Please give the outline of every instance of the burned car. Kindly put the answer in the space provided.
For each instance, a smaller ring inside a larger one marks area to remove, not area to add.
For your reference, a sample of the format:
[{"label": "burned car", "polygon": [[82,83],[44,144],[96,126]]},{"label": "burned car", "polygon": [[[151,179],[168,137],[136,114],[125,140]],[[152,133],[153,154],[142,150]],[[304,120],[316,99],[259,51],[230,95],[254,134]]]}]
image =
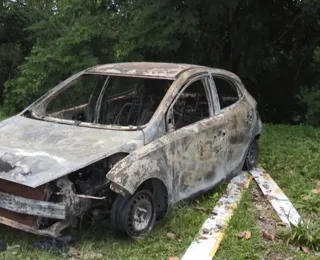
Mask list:
[{"label": "burned car", "polygon": [[257,165],[258,153],[258,139],[262,130],[262,126],[255,101],[235,74],[224,70],[185,64],[155,63],[139,62],[100,65],[77,73],[56,86],[19,114],[0,122],[0,223],[15,228],[40,235],[56,237],[67,227],[76,226],[78,221],[85,216],[105,220],[114,231],[136,238],[149,234],[156,222],[164,217],[170,205],[209,190],[223,180],[238,173],[242,168],[249,169]]}]

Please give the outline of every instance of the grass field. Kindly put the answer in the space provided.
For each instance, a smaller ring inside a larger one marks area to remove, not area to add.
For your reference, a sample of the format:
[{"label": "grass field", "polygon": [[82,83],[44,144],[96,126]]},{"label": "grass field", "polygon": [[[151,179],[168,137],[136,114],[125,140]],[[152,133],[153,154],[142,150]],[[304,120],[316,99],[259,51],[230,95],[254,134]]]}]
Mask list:
[{"label": "grass field", "polygon": [[[150,236],[136,242],[129,241],[115,236],[107,230],[93,225],[83,227],[82,232],[76,236],[77,242],[75,246],[78,256],[73,259],[167,259],[174,256],[181,256],[192,241],[208,214],[202,209],[212,209],[226,186],[225,182],[213,191],[191,202],[181,205],[170,212],[164,222],[158,226]],[[304,126],[265,125],[264,133],[260,140],[260,163],[272,176],[288,196],[304,215],[308,216],[320,206],[320,195],[311,193],[320,178],[320,129]],[[258,225],[261,209],[255,204],[263,202],[264,198],[258,199],[254,194],[259,190],[253,182],[245,195],[232,220],[225,237],[214,259],[319,259],[313,252],[307,254],[301,251],[289,250],[284,241],[278,238],[272,242],[262,237],[263,225]],[[32,246],[33,242],[39,240],[38,237],[15,230],[0,226],[0,239],[8,243],[9,249],[0,255],[0,259],[16,260],[21,259],[25,260],[42,259],[61,259],[63,255],[36,249]],[[248,229],[253,234],[250,240],[239,240],[235,234]],[[166,236],[168,232],[174,233],[179,239],[174,240]],[[274,214],[269,218],[275,218]]]}]

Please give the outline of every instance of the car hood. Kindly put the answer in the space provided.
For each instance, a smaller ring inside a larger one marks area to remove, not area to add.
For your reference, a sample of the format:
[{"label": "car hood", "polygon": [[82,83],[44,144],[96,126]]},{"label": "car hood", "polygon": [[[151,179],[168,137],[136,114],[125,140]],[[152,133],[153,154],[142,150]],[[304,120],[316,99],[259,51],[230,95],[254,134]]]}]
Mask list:
[{"label": "car hood", "polygon": [[143,136],[142,131],[121,131],[92,128],[61,124],[32,119],[26,118],[22,116],[15,116],[0,123],[0,179],[2,179],[25,185],[34,188],[75,171],[118,152],[125,152],[129,153],[133,151],[143,144]]}]

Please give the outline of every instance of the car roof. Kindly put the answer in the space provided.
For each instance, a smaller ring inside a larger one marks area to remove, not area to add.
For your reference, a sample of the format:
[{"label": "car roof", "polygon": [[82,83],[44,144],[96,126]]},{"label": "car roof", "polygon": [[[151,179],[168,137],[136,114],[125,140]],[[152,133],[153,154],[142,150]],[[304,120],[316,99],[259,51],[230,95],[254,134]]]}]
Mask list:
[{"label": "car roof", "polygon": [[99,65],[88,69],[85,73],[96,74],[118,75],[127,76],[146,77],[153,78],[174,79],[178,77],[178,75],[187,70],[194,68],[205,68],[204,66],[188,64],[170,63],[146,62],[128,62],[124,63],[118,63]]}]

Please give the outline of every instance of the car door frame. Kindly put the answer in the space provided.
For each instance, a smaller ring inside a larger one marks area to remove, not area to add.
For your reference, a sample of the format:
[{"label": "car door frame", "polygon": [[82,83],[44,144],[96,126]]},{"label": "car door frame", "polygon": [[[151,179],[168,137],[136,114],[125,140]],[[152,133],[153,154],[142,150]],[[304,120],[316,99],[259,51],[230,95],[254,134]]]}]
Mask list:
[{"label": "car door frame", "polygon": [[[210,117],[214,116],[215,112],[215,108],[212,96],[211,88],[211,82],[209,81],[211,77],[209,73],[210,72],[202,72],[204,73],[199,73],[188,78],[184,81],[175,97],[171,102],[165,114],[166,129],[167,133],[167,134],[177,130],[177,129],[174,128],[174,124],[173,107],[176,102],[180,97],[183,92],[193,83],[198,80],[203,78],[207,78],[208,79],[201,80],[204,86],[205,91],[207,99],[208,99],[209,113],[209,117]],[[200,122],[198,121],[194,123],[193,124]]]},{"label": "car door frame", "polygon": [[[209,72],[186,79],[178,93],[169,106],[166,115],[166,125],[169,133],[176,132],[177,136],[185,127],[187,131],[196,129],[195,132],[199,128],[194,125],[203,122],[204,124],[212,125],[221,122],[222,127],[218,126],[218,129],[224,128],[224,118],[216,115],[220,113],[219,106],[213,101],[217,99],[215,87],[212,80],[212,76],[211,76]],[[208,117],[183,127],[176,130],[173,126],[174,126],[173,106],[180,97],[183,92],[194,82],[200,79],[204,79],[204,87],[208,101],[209,109],[209,115]],[[173,147],[167,152],[174,153],[172,157],[170,153],[166,156],[174,158],[171,162],[173,177],[173,187],[176,187],[173,191],[174,200],[178,201],[206,191],[214,186],[225,177],[225,160],[212,160],[217,162],[218,166],[213,166],[209,165],[207,157],[207,162],[201,162],[203,163],[207,163],[208,165],[203,165],[203,174],[192,182],[192,187],[189,189],[184,185],[182,173],[178,170],[177,174],[175,167],[176,162],[181,158],[177,153],[175,147]],[[217,141],[218,146],[220,146],[218,153],[220,153],[219,158],[224,158],[226,154],[223,146],[225,133],[222,129],[216,136],[214,129],[211,134],[212,139],[208,138],[211,144]],[[196,135],[195,139],[199,146],[204,145],[204,149],[209,147],[209,156],[210,155],[215,153],[214,148],[210,151],[210,143],[208,142],[201,143],[201,138],[197,136],[208,134],[208,129],[192,133]],[[179,187],[186,187],[182,193],[179,188]],[[215,139],[213,141],[213,135]],[[211,145],[215,147],[215,144]],[[190,177],[194,179],[194,176]]]},{"label": "car door frame", "polygon": [[[217,101],[219,105],[219,109],[220,109],[219,113],[224,113],[233,114],[236,119],[238,116],[236,112],[232,113],[231,111],[235,111],[237,106],[246,105],[245,98],[245,94],[239,82],[233,78],[228,76],[223,73],[218,73],[214,71],[210,73],[211,75],[217,97]],[[226,162],[230,166],[230,158],[235,157],[236,153],[241,153],[241,156],[239,156],[239,162],[241,163],[236,164],[236,163],[232,166],[226,169],[229,175],[237,174],[242,168],[242,163],[245,152],[250,142],[249,140],[250,138],[246,134],[252,131],[242,131],[240,127],[237,135],[244,136],[244,140],[247,140],[243,144],[239,144],[231,149],[232,143],[232,131],[236,131],[229,123],[228,131],[229,137],[228,148],[228,154]],[[215,81],[214,80],[214,76],[218,77],[222,79],[230,82],[235,88],[238,95],[238,100],[232,104],[222,109],[221,106]],[[244,116],[246,120],[252,119],[252,111],[248,111]]]}]

